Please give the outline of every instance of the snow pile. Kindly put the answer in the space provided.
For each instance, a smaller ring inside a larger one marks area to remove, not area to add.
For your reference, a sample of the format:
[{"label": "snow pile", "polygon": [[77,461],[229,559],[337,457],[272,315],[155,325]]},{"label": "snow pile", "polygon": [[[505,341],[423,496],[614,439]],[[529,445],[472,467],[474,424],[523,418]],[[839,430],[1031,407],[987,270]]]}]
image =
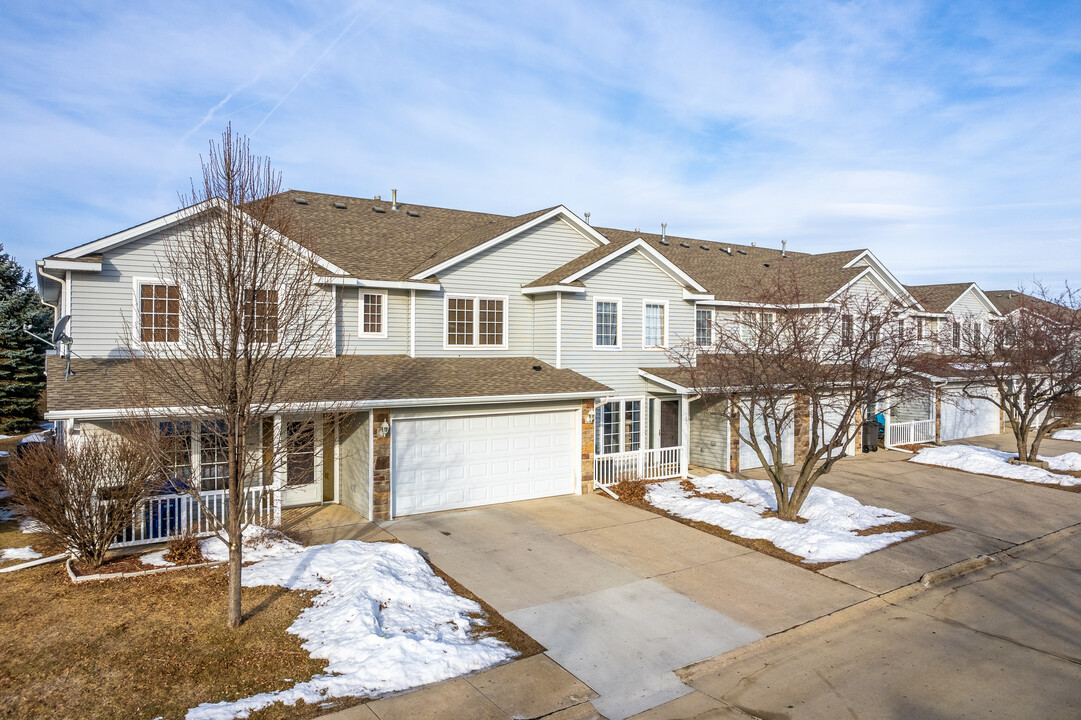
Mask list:
[{"label": "snow pile", "polygon": [[49,532],[49,527],[33,518],[28,516],[22,516],[19,520],[20,533],[21,532],[25,534],[42,533]]},{"label": "snow pile", "polygon": [[7,548],[0,552],[0,561],[15,560],[34,560],[42,557],[42,555],[33,550],[30,546],[18,548]]},{"label": "snow pile", "polygon": [[679,480],[647,485],[647,500],[656,507],[678,516],[715,525],[743,538],[768,540],[781,549],[804,558],[807,563],[849,561],[915,535],[917,531],[892,532],[860,536],[857,531],[897,522],[911,522],[911,517],[882,508],[863,505],[852,497],[823,488],[812,488],[799,514],[809,522],[801,523],[762,516],[763,511],[776,510],[776,502],[770,481],[740,480],[719,474],[689,480],[700,493],[724,493],[737,501],[725,503],[720,500],[698,497],[683,489]]},{"label": "snow pile", "polygon": [[[304,550],[303,546],[290,539],[279,531],[250,524],[243,532],[243,559],[245,563],[256,562],[271,558],[295,554]],[[205,562],[228,562],[229,553],[227,545],[216,537],[210,537],[200,541],[200,549]],[[168,551],[167,549],[146,554],[140,558],[143,563],[158,566],[171,566],[175,564],[163,558]]]},{"label": "snow pile", "polygon": [[0,487],[0,500],[6,499],[12,495],[11,491],[3,487]]},{"label": "snow pile", "polygon": [[[1035,483],[1061,485],[1066,487],[1081,485],[1081,478],[1061,474],[1033,466],[1008,464],[1007,460],[1017,454],[966,444],[921,449],[910,461],[919,463],[946,467],[973,473],[995,476]],[[1081,457],[1076,452],[1057,457],[1039,457],[1039,459],[1048,461],[1052,468],[1060,470],[1081,469]]]},{"label": "snow pile", "polygon": [[1081,442],[1081,429],[1067,429],[1065,430],[1060,430],[1052,435],[1052,439],[1065,440]]},{"label": "snow pile", "polygon": [[469,634],[477,622],[468,615],[481,611],[477,603],[454,594],[443,580],[435,575],[417,551],[407,545],[343,540],[332,544],[310,547],[296,554],[264,560],[244,570],[244,586],[273,585],[319,592],[312,607],[304,610],[288,630],[306,640],[302,647],[314,657],[329,660],[326,672],[281,692],[265,693],[235,702],[207,703],[188,711],[186,720],[218,720],[247,716],[251,712],[278,702],[292,705],[301,699],[311,704],[342,696],[377,696],[436,682],[496,665],[512,658],[516,652],[493,638],[476,639]]},{"label": "snow pile", "polygon": [[14,508],[10,506],[0,507],[0,522],[4,522],[16,519],[18,515]]}]

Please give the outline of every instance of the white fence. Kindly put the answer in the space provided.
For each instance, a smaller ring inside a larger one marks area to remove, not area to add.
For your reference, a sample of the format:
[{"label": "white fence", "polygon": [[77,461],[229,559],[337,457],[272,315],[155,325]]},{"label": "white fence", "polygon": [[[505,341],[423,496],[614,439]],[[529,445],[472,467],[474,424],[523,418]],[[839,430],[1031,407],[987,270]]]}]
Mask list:
[{"label": "white fence", "polygon": [[679,477],[681,473],[683,447],[672,447],[647,450],[641,450],[595,456],[594,465],[594,485],[604,487],[615,485],[622,481],[651,480]]},{"label": "white fence", "polygon": [[[112,547],[123,547],[162,542],[181,535],[188,531],[195,535],[207,535],[214,531],[214,523],[195,499],[187,493],[153,496],[134,511],[131,525],[118,536]],[[274,524],[280,521],[280,509],[274,504],[274,494],[267,487],[251,487],[246,490],[245,504],[247,513],[253,523],[265,525]],[[201,491],[200,496],[213,515],[220,520],[225,518],[228,511],[227,490]]]},{"label": "white fence", "polygon": [[897,423],[889,423],[887,431],[886,443],[887,447],[935,441],[935,419]]}]

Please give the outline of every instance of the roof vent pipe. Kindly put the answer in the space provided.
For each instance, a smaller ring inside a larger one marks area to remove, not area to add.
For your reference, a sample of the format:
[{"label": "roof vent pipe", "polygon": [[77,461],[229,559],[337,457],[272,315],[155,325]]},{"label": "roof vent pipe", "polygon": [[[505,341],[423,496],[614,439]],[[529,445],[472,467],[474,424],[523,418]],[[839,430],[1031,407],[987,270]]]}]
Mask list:
[{"label": "roof vent pipe", "polygon": [[396,211],[400,208],[397,202],[397,189],[393,187],[392,192],[392,204],[391,209]]},{"label": "roof vent pipe", "polygon": [[586,220],[587,225],[590,225],[590,216],[591,216],[590,212],[586,211],[584,214],[585,222]]},{"label": "roof vent pipe", "polygon": [[782,259],[787,257],[786,252],[786,247],[787,241],[784,239],[782,239],[782,244],[781,255]]},{"label": "roof vent pipe", "polygon": [[662,240],[666,239],[666,231],[667,223],[662,221],[661,226],[661,236]]}]

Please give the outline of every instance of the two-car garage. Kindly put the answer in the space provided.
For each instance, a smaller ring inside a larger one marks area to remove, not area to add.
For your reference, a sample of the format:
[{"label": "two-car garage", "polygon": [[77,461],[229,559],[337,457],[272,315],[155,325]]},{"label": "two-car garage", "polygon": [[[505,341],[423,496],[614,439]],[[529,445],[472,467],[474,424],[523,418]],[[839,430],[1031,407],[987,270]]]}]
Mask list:
[{"label": "two-car garage", "polygon": [[391,512],[393,517],[574,493],[577,489],[580,470],[581,436],[580,411],[566,408],[541,411],[402,417],[393,418],[391,436]]}]

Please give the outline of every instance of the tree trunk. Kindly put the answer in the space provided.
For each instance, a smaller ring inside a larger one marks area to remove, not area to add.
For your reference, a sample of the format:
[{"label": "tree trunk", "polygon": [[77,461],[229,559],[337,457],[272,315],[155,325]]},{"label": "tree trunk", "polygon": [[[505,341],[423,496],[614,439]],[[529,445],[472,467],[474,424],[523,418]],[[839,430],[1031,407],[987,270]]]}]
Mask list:
[{"label": "tree trunk", "polygon": [[232,627],[239,627],[243,621],[241,601],[242,548],[242,543],[238,526],[236,534],[231,537],[229,559],[228,584],[228,597],[227,601],[228,609],[227,626]]}]

